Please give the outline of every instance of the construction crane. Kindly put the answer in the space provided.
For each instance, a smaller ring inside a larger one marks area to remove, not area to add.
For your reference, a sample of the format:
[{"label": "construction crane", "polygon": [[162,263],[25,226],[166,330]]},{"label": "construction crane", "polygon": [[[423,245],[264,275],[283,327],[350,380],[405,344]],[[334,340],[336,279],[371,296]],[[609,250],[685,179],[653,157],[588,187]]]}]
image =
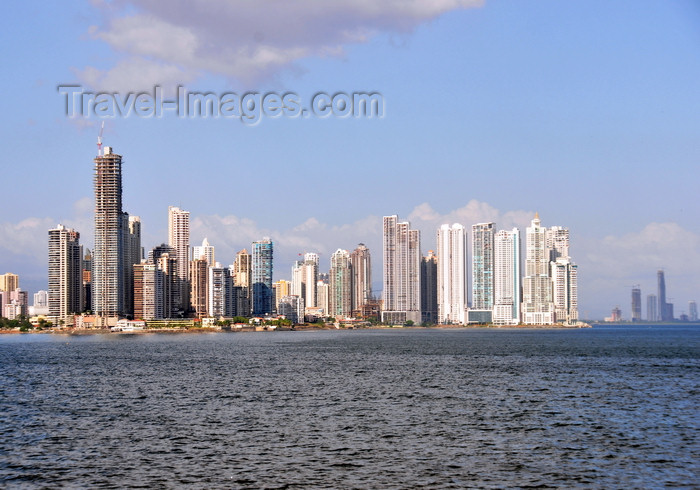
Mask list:
[{"label": "construction crane", "polygon": [[103,120],[101,126],[97,140],[98,156],[98,157],[102,156],[102,139],[104,128],[104,122]]}]

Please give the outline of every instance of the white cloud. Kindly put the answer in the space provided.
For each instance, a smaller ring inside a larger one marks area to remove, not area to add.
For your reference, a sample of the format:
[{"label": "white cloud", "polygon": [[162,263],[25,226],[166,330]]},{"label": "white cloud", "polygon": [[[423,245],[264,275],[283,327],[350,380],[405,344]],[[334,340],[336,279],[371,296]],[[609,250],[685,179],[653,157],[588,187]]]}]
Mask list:
[{"label": "white cloud", "polygon": [[449,11],[480,6],[481,0],[434,0],[429,2],[418,0],[291,0],[283,1],[211,0],[205,1],[173,0],[166,2],[154,0],[123,0],[112,2],[96,2],[95,6],[101,9],[106,20],[105,25],[91,27],[89,33],[93,38],[104,41],[125,57],[118,65],[108,71],[87,67],[77,72],[83,82],[97,88],[115,90],[143,90],[156,84],[185,83],[206,72],[249,82],[272,75],[281,70],[286,69],[302,58],[314,56],[342,56],[345,45],[365,42],[380,33],[409,33],[416,27]]}]

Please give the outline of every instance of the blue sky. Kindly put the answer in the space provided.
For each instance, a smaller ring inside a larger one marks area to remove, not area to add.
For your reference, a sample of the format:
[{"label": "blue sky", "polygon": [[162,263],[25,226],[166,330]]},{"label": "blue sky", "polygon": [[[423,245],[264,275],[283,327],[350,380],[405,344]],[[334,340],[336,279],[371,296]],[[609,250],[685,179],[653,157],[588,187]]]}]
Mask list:
[{"label": "blue sky", "polygon": [[289,267],[300,251],[319,251],[326,266],[333,251],[366,242],[375,256],[375,286],[380,287],[381,215],[397,214],[422,230],[423,251],[435,248],[435,231],[442,222],[496,221],[499,228],[525,227],[536,210],[545,225],[569,226],[572,238],[571,254],[580,267],[580,310],[589,317],[603,317],[618,303],[628,317],[630,285],[641,284],[643,295],[654,292],[656,268],[666,268],[668,291],[679,313],[700,297],[700,210],[697,197],[700,162],[700,5],[694,1],[442,1],[428,2],[372,1],[209,2],[201,12],[188,2],[143,0],[12,3],[0,18],[3,53],[2,163],[4,187],[0,225],[0,271],[20,273],[21,286],[32,291],[46,287],[46,231],[60,222],[78,229],[86,246],[92,245],[92,173],[99,119],[67,119],[57,85],[80,84],[87,90],[134,91],[183,83],[189,90],[214,91],[298,92],[306,101],[315,92],[379,91],[385,98],[385,117],[378,119],[265,119],[251,128],[231,119],[108,118],[103,141],[124,156],[124,210],[142,218],[146,249],[167,240],[167,206],[178,205],[192,213],[192,244],[208,237],[222,263],[230,263],[236,251],[267,234],[276,242],[275,279],[289,278]]}]

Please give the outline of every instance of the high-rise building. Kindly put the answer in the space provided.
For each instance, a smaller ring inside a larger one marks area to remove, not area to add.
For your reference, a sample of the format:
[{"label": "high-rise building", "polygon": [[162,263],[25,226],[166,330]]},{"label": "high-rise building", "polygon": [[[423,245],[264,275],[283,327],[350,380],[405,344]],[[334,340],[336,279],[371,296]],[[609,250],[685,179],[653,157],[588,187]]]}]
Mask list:
[{"label": "high-rise building", "polygon": [[323,280],[319,280],[317,283],[317,308],[321,309],[324,315],[329,315],[330,308],[329,297],[330,294],[329,289],[329,285],[327,281]]},{"label": "high-rise building", "polygon": [[215,248],[211,246],[206,236],[203,241],[201,246],[193,246],[192,260],[199,259],[205,259],[209,267],[215,263]]},{"label": "high-rise building", "polygon": [[403,323],[410,321],[416,324],[421,322],[420,301],[421,286],[420,281],[420,264],[421,260],[420,239],[420,231],[412,230],[409,222],[399,222],[397,215],[383,217],[383,296],[382,321],[386,323]]},{"label": "high-rise building", "polygon": [[143,262],[133,265],[134,275],[134,319],[150,320],[166,318],[164,311],[165,302],[164,285],[165,279],[164,274],[155,263]]},{"label": "high-rise building", "polygon": [[658,290],[657,299],[658,300],[657,313],[660,321],[665,322],[674,321],[673,304],[666,302],[666,290],[664,270],[657,270],[657,286]]},{"label": "high-rise building", "polygon": [[82,312],[83,301],[82,292],[82,249],[79,243],[80,234],[74,230],[59,224],[56,228],[48,231],[48,249],[49,315],[64,318]]},{"label": "high-rise building", "polygon": [[[274,302],[275,306],[275,310],[280,314],[284,314],[280,312],[278,306],[282,298],[287,296],[291,296],[291,290],[292,282],[285,280],[280,280],[273,283],[273,290],[275,294],[275,298]],[[294,295],[295,296],[298,298],[298,296]]]},{"label": "high-rise building", "polygon": [[498,325],[518,325],[521,320],[521,276],[522,272],[521,261],[521,245],[520,232],[516,227],[511,230],[499,230],[494,237],[494,299],[493,322]]},{"label": "high-rise building", "polygon": [[349,317],[352,313],[352,272],[350,264],[350,253],[346,250],[339,249],[331,255],[329,278],[329,303],[330,311],[329,316],[342,317]]},{"label": "high-rise building", "polygon": [[527,246],[526,250],[525,273],[523,280],[523,291],[522,320],[524,324],[543,325],[553,324],[555,320],[554,309],[552,298],[552,282],[550,276],[550,249],[547,245],[547,229],[542,226],[537,213],[526,231],[526,238]]},{"label": "high-rise building", "polygon": [[44,290],[39,290],[33,296],[33,306],[41,308],[48,307],[48,291]]},{"label": "high-rise building", "polygon": [[175,272],[175,292],[176,302],[173,307],[182,313],[187,311],[189,304],[189,286],[188,282],[189,270],[190,234],[190,213],[174,206],[169,206],[168,211],[168,217],[169,245],[174,248],[177,261],[177,268]]},{"label": "high-rise building", "polygon": [[302,322],[304,317],[304,308],[302,299],[296,295],[285,295],[280,298],[277,309],[279,314],[284,316],[294,324]]},{"label": "high-rise building", "polygon": [[251,296],[252,274],[251,256],[245,248],[237,253],[233,266],[232,272],[233,284],[238,290],[236,311],[238,316],[243,316],[247,317],[251,315]]},{"label": "high-rise building", "polygon": [[123,232],[124,243],[123,247],[124,255],[124,303],[125,307],[124,314],[130,316],[134,314],[134,270],[133,266],[140,263],[143,257],[143,250],[141,246],[141,224],[139,216],[129,216],[128,213],[122,213],[124,234]]},{"label": "high-rise building", "polygon": [[437,286],[438,322],[442,324],[466,324],[467,296],[467,273],[466,269],[467,253],[466,228],[462,225],[456,223],[451,226],[444,223],[437,232],[437,253],[438,257],[437,272]]},{"label": "high-rise building", "polygon": [[370,250],[361,242],[357,247],[350,255],[350,262],[352,273],[352,311],[355,312],[361,310],[362,306],[368,303],[372,298],[371,275],[371,259]]},{"label": "high-rise building", "polygon": [[190,296],[191,308],[197,317],[202,317],[207,315],[208,305],[208,271],[209,265],[206,258],[202,256],[199,258],[194,258],[190,263]]},{"label": "high-rise building", "polygon": [[421,317],[423,323],[432,324],[438,323],[438,259],[433,250],[429,250],[427,256],[423,257],[421,263]]},{"label": "high-rise building", "polygon": [[218,262],[208,268],[208,315],[211,317],[219,317],[234,316],[233,310],[235,302],[233,295],[233,282],[231,277],[229,268],[223,266]]},{"label": "high-rise building", "polygon": [[93,311],[99,316],[116,316],[124,314],[126,310],[125,299],[125,264],[124,249],[125,241],[124,218],[122,210],[122,157],[112,152],[111,147],[104,147],[104,155],[99,155],[94,159],[95,167],[94,185],[95,195],[95,228],[92,277],[93,292],[92,290]]},{"label": "high-rise building", "polygon": [[691,322],[697,322],[698,320],[698,312],[697,305],[696,301],[689,301],[688,311],[689,311],[688,315],[690,323]]},{"label": "high-rise building", "polygon": [[566,256],[561,256],[551,263],[551,270],[553,293],[553,301],[555,313],[555,322],[562,323],[568,325],[573,325],[578,321],[577,284],[577,265],[571,262],[570,257]]},{"label": "high-rise building", "polygon": [[261,240],[252,243],[252,254],[251,258],[252,262],[252,314],[258,316],[262,316],[272,313],[273,309],[273,297],[272,293],[273,271],[273,243],[270,238],[266,237]]},{"label": "high-rise building", "polygon": [[315,253],[306,253],[304,257],[303,268],[303,294],[302,296],[305,307],[314,308],[316,307],[317,292],[316,287],[318,281],[319,261],[319,255]]},{"label": "high-rise building", "polygon": [[0,291],[10,292],[15,290],[19,288],[19,276],[15,274],[11,273],[6,273],[0,276]]},{"label": "high-rise building", "polygon": [[85,251],[82,264],[82,275],[83,297],[83,302],[82,311],[90,311],[92,308],[92,254],[90,250],[86,248]]},{"label": "high-rise building", "polygon": [[643,320],[642,319],[641,288],[637,287],[633,287],[631,294],[631,321],[636,322]]},{"label": "high-rise building", "polygon": [[489,310],[493,309],[494,299],[494,247],[495,223],[494,222],[474,224],[472,228],[472,309],[479,310]]},{"label": "high-rise building", "polygon": [[657,296],[653,294],[649,294],[647,297],[647,321],[652,322],[660,321],[659,320],[657,308],[658,304]]}]

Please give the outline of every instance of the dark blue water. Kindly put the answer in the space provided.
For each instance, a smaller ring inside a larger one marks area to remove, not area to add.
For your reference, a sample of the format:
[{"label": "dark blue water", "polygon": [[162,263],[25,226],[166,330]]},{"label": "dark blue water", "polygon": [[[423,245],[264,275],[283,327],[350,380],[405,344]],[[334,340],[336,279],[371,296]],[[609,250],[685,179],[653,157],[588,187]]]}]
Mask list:
[{"label": "dark blue water", "polygon": [[181,488],[429,488],[578,487],[609,488],[700,487],[699,442],[700,328],[644,327],[570,330],[400,330],[67,336],[59,335],[0,335],[0,487]]}]

